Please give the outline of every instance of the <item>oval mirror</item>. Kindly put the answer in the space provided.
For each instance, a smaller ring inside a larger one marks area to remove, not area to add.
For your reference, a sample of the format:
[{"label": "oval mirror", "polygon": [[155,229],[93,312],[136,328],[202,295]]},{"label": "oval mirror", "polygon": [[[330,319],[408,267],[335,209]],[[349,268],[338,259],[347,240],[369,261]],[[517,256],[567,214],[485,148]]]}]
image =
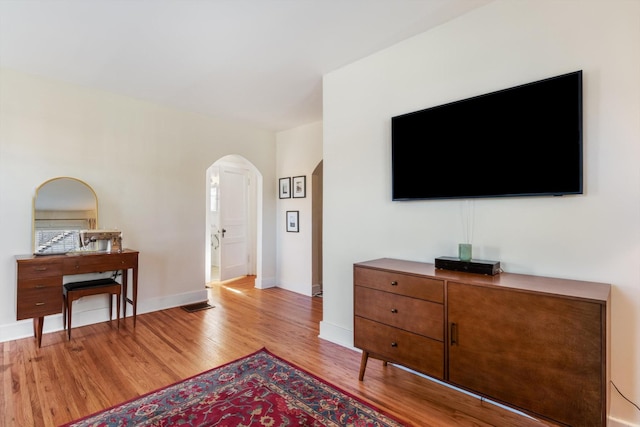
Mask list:
[{"label": "oval mirror", "polygon": [[97,229],[98,211],[96,193],[89,185],[79,179],[67,177],[60,177],[46,181],[36,189],[33,206],[33,253],[37,255],[43,255],[62,254],[79,249],[79,230]]}]

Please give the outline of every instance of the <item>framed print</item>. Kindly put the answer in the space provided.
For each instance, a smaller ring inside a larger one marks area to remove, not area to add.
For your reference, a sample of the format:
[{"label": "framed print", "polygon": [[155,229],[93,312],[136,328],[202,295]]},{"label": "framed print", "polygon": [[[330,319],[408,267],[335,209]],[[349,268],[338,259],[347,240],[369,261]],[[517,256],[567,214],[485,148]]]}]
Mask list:
[{"label": "framed print", "polygon": [[298,177],[293,177],[293,198],[302,198],[306,197],[306,176],[296,176]]},{"label": "framed print", "polygon": [[291,197],[291,178],[287,177],[288,178],[280,178],[279,181],[279,197],[280,199],[289,198]]},{"label": "framed print", "polygon": [[286,231],[289,232],[299,232],[299,211],[286,211]]}]

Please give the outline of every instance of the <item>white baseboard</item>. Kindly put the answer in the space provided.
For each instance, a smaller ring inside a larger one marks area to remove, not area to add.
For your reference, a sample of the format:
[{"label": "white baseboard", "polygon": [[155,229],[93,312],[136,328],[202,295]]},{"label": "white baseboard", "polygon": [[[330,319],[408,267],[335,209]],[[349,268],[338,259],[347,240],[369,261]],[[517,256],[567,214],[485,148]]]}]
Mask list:
[{"label": "white baseboard", "polygon": [[276,287],[276,282],[275,278],[260,278],[258,275],[255,280],[255,288],[260,289],[265,289],[269,288]]},{"label": "white baseboard", "polygon": [[185,305],[208,300],[208,292],[206,288],[201,290],[180,294],[174,294],[169,296],[152,298],[141,301],[138,301],[138,314],[157,311],[161,310]]},{"label": "white baseboard", "polygon": [[325,321],[321,321],[320,326],[319,337],[328,341],[335,343],[344,347],[353,348],[353,331],[348,329],[343,328]]},{"label": "white baseboard", "polygon": [[312,287],[312,295],[315,295],[313,296],[320,294],[322,291],[322,285],[320,284],[313,284]]},{"label": "white baseboard", "polygon": [[[137,314],[157,311],[203,301],[208,299],[207,289],[203,290],[138,301],[138,307]],[[353,331],[321,320],[319,338],[326,340],[353,350]],[[0,342],[4,342],[19,339],[33,337],[33,321],[29,319],[0,326]],[[108,305],[84,310],[73,310],[72,327],[76,327],[108,321]],[[43,334],[63,330],[63,318],[62,313],[45,317]],[[640,427],[638,424],[610,417],[607,427]],[[262,281],[261,289],[275,286],[275,282],[270,286]],[[127,315],[131,316],[131,306],[127,304]]]},{"label": "white baseboard", "polygon": [[626,421],[610,417],[609,418],[608,427],[640,427],[640,424],[631,423]]},{"label": "white baseboard", "polygon": [[[208,291],[204,288],[203,290],[138,301],[137,314],[141,314],[180,306],[193,303],[204,301],[208,300]],[[74,303],[72,322],[72,327],[76,327],[108,321],[109,320],[108,303],[105,296],[104,304],[97,306],[91,303],[86,304],[86,308],[83,309],[82,303],[78,304],[81,300]],[[33,321],[29,319],[4,325],[0,325],[0,342],[4,342],[24,338],[33,337]],[[45,317],[43,328],[43,335],[47,333],[59,331],[64,329],[62,313]],[[132,316],[132,308],[130,304],[127,304],[127,315]],[[95,302],[97,298],[94,298],[92,302]],[[115,322],[115,313],[113,318]]]}]

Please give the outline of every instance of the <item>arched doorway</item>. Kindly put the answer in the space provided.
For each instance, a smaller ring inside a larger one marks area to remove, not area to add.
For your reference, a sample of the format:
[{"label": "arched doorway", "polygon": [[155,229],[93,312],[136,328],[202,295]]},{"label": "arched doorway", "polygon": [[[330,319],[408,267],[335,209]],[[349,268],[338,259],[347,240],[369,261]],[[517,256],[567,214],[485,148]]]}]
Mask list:
[{"label": "arched doorway", "polygon": [[262,176],[251,162],[239,155],[228,155],[216,161],[206,170],[206,200],[205,271],[205,278],[207,283],[223,280],[245,275],[256,275],[256,285],[258,288],[261,280],[259,272],[262,261],[261,243],[262,193]]}]

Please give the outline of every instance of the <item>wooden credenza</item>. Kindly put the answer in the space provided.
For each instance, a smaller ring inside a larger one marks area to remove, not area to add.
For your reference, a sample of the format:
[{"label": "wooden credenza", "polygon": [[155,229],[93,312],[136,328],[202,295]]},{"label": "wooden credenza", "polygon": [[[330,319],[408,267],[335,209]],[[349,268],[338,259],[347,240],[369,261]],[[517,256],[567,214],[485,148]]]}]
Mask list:
[{"label": "wooden credenza", "polygon": [[605,426],[608,409],[608,352],[610,304],[610,288],[608,284],[505,273],[490,276],[436,269],[433,264],[390,259],[380,259],[354,264],[354,346],[363,350],[359,379],[364,378],[368,358],[372,357],[404,366],[535,416],[572,426]]},{"label": "wooden credenza", "polygon": [[[77,255],[61,255],[43,256],[25,255],[16,257],[17,263],[17,320],[33,319],[34,333],[40,348],[41,344],[44,316],[61,313],[63,305],[63,276],[88,273],[93,273],[113,271],[122,271],[122,281],[123,317],[126,317],[126,302],[131,303],[133,310],[133,321],[135,326],[137,308],[138,251],[126,249],[118,253],[96,253]],[[128,286],[128,269],[132,269],[132,299],[127,298]]]}]

